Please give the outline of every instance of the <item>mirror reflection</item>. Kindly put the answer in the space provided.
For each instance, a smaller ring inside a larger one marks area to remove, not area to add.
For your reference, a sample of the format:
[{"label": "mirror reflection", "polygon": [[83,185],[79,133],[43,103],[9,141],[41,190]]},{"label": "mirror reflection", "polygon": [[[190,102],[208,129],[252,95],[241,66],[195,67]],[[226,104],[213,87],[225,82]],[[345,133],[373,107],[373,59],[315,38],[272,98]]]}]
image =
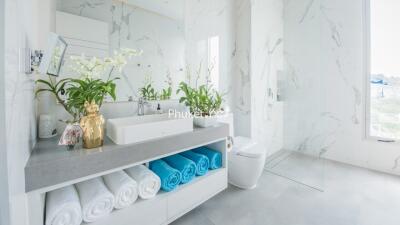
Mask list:
[{"label": "mirror reflection", "polygon": [[71,69],[72,63],[71,56],[97,57],[102,58],[110,56],[116,51],[126,48],[139,50],[143,51],[140,57],[134,57],[130,59],[122,72],[117,74],[120,78],[117,82],[117,101],[129,101],[136,100],[140,97],[145,97],[150,100],[160,100],[177,99],[176,92],[179,83],[187,78],[185,55],[185,5],[184,0],[177,0],[166,3],[160,0],[100,0],[96,1],[82,0],[58,0],[56,15],[56,32],[63,37],[68,44],[65,60],[60,73],[60,78],[73,77],[79,76]]},{"label": "mirror reflection", "polygon": [[62,61],[67,47],[67,43],[58,35],[53,33],[50,33],[49,35],[46,52],[49,53],[44,55],[43,63],[40,64],[40,71],[41,73],[50,75],[54,76],[58,76],[60,72],[62,64]]}]

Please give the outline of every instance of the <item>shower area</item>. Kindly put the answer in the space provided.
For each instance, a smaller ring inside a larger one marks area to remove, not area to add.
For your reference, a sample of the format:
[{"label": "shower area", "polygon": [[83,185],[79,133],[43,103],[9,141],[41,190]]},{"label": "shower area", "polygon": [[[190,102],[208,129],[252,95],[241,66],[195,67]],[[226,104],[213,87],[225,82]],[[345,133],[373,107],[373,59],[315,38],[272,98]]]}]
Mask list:
[{"label": "shower area", "polygon": [[[251,34],[252,106],[252,135],[260,143],[267,148],[267,158],[265,171],[320,191],[325,191],[326,165],[326,156],[332,148],[336,148],[338,136],[342,135],[343,121],[349,124],[358,126],[361,122],[359,118],[360,113],[359,108],[361,97],[359,89],[351,84],[350,69],[353,69],[348,59],[354,57],[353,52],[345,49],[342,34],[343,29],[340,19],[341,8],[345,1],[312,0],[299,0],[293,1],[270,0],[266,1],[256,0],[251,7]],[[340,92],[336,90],[346,90]]]}]

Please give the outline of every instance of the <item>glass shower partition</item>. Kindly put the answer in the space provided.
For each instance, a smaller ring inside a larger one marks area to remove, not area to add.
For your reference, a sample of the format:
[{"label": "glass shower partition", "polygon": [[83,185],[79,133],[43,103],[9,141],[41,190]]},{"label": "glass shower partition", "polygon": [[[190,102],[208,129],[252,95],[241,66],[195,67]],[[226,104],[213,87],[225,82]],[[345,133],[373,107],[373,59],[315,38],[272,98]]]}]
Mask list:
[{"label": "glass shower partition", "polygon": [[325,43],[324,32],[325,15],[320,0],[298,0],[294,1],[284,1],[284,64],[283,73],[279,74],[278,81],[278,88],[283,106],[283,149],[267,158],[266,171],[320,191],[324,191],[325,165],[324,154],[334,142],[332,128],[338,122],[335,117],[327,111],[326,106],[327,95],[326,80],[329,74],[325,72],[326,60],[324,53],[330,47],[329,43]]}]

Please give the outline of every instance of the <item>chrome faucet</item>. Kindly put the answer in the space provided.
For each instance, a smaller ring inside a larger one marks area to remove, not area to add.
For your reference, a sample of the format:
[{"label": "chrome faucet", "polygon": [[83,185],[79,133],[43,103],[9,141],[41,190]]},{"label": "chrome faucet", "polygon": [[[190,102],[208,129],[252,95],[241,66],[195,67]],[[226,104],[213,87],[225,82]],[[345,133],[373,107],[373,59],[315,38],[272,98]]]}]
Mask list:
[{"label": "chrome faucet", "polygon": [[150,103],[146,101],[143,97],[140,97],[138,100],[137,115],[140,116],[144,116],[145,114],[145,106],[150,106]]}]

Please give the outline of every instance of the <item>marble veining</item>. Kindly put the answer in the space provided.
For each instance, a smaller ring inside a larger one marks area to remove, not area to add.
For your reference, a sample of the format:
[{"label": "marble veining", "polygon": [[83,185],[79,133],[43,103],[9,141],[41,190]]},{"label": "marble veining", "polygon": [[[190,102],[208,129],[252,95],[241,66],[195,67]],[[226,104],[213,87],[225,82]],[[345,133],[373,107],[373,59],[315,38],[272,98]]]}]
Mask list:
[{"label": "marble veining", "polygon": [[363,93],[365,84],[364,63],[364,40],[363,1],[359,0],[349,2],[344,0],[333,1],[325,0],[286,0],[284,4],[284,74],[285,80],[284,137],[284,148],[307,153],[318,157],[320,156],[356,165],[393,173],[400,173],[399,160],[395,145],[373,141],[365,138],[365,114],[366,99]]},{"label": "marble veining", "polygon": [[251,136],[251,76],[250,72],[251,60],[250,40],[251,36],[250,32],[251,20],[251,2],[248,0],[237,0],[235,3],[235,36],[234,49],[231,56],[234,63],[234,72],[235,80],[233,84],[234,86],[234,94],[233,111],[235,114],[235,125],[236,135],[247,136]]},{"label": "marble veining", "polygon": [[79,4],[79,6],[75,7],[78,11],[79,9],[79,15],[83,15],[84,12],[87,8],[94,9],[99,6],[101,6],[105,4],[105,1],[103,0],[87,0]]},{"label": "marble veining", "polygon": [[252,137],[263,146],[268,156],[281,149],[282,139],[282,134],[280,128],[283,124],[282,116],[283,104],[278,104],[276,96],[278,87],[279,71],[283,70],[283,48],[284,44],[283,31],[283,5],[282,1],[274,0],[263,1],[259,0],[254,0],[251,6],[251,73],[251,111]]},{"label": "marble veining", "polygon": [[[117,101],[126,101],[138,96],[138,90],[143,86],[146,81],[151,81],[156,90],[160,90],[165,87],[165,81],[167,78],[168,74],[173,74],[171,81],[174,91],[179,82],[184,79],[185,68],[184,55],[185,41],[184,26],[183,22],[168,17],[133,5],[118,1],[106,0],[108,1],[95,0],[91,1],[85,0],[76,0],[70,1],[62,0],[58,0],[57,10],[82,16],[102,21],[109,23],[110,46],[111,52],[123,48],[130,48],[143,50],[143,55],[140,57],[135,57],[131,59],[121,75],[121,79],[117,81]],[[79,10],[81,6],[85,6],[84,10]],[[146,24],[142,22],[146,20]]]},{"label": "marble veining", "polygon": [[304,13],[302,15],[301,19],[299,20],[299,24],[303,23],[306,18],[308,15],[313,4],[315,0],[309,0],[309,1],[306,6]]}]

